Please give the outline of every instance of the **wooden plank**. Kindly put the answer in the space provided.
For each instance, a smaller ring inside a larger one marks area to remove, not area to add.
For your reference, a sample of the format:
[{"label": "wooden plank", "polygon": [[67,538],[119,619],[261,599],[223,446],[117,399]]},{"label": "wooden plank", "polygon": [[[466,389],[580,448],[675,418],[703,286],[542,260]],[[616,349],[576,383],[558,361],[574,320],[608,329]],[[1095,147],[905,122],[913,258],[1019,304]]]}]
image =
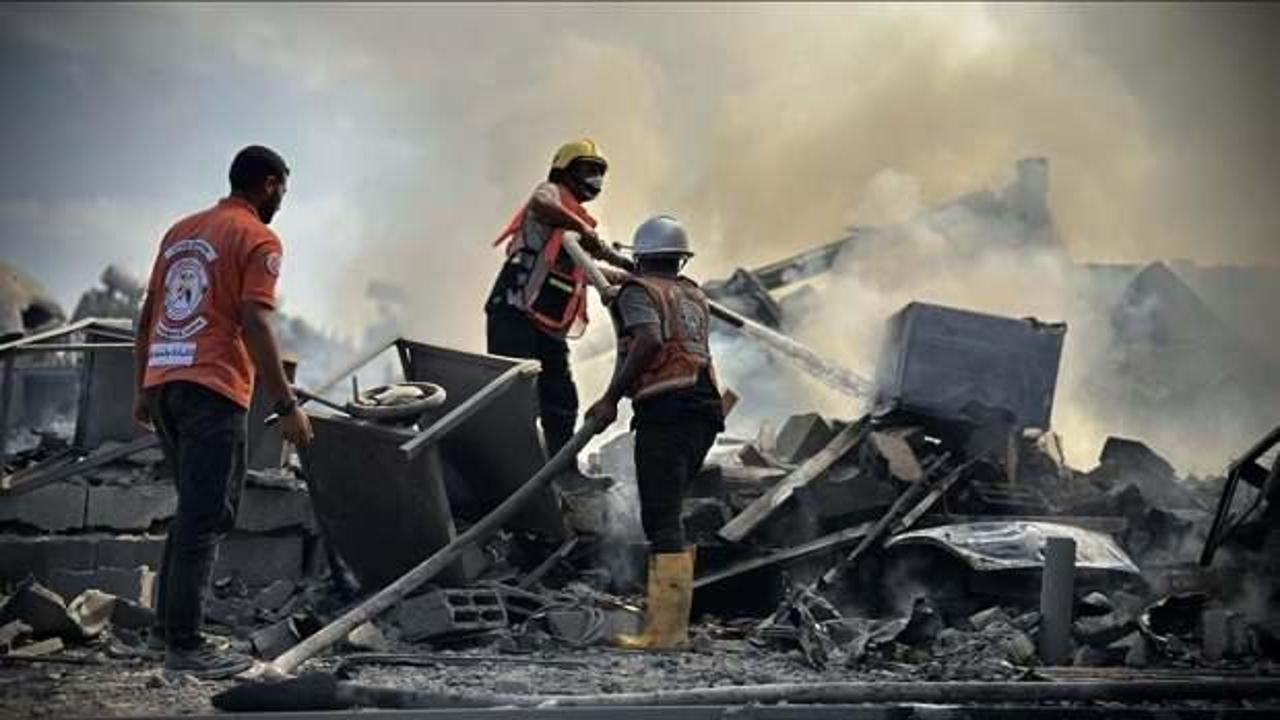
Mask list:
[{"label": "wooden plank", "polygon": [[869,418],[865,417],[847,426],[839,433],[820,451],[809,458],[794,471],[736,516],[719,531],[719,536],[730,542],[739,542],[753,531],[787,501],[797,488],[804,486],[818,477],[865,438],[870,428]]},{"label": "wooden plank", "polygon": [[839,548],[858,540],[872,528],[872,522],[865,522],[790,548],[774,551],[762,556],[746,560],[719,571],[697,578],[694,583],[695,590],[762,568],[792,561],[825,551]]},{"label": "wooden plank", "polygon": [[[817,585],[818,591],[830,585],[865,553],[871,547],[881,541],[901,515],[904,519],[908,514],[917,518],[936,502],[942,493],[925,492],[925,488],[931,485],[935,488],[948,487],[970,466],[971,462],[958,466],[936,484],[930,483],[928,476],[913,484],[905,491],[852,552],[823,574]],[[899,530],[909,528],[911,523],[898,523]],[[913,505],[922,494],[926,496],[917,504]],[[903,514],[908,507],[912,509]]]},{"label": "wooden plank", "polygon": [[963,470],[967,467],[966,463],[952,472],[934,487],[917,506],[905,514],[894,526],[891,532],[896,534],[912,527],[918,519],[932,507],[955,483],[961,476]]}]

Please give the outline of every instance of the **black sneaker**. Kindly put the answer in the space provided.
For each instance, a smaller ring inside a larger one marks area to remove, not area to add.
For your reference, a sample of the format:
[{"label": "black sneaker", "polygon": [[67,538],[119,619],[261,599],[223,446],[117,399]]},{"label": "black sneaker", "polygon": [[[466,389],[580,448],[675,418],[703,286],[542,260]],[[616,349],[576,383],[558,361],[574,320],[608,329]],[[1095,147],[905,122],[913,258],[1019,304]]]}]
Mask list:
[{"label": "black sneaker", "polygon": [[217,651],[206,644],[194,649],[186,650],[171,648],[166,652],[164,667],[167,671],[188,673],[199,679],[210,680],[230,678],[251,668],[254,663],[252,658],[235,652]]}]

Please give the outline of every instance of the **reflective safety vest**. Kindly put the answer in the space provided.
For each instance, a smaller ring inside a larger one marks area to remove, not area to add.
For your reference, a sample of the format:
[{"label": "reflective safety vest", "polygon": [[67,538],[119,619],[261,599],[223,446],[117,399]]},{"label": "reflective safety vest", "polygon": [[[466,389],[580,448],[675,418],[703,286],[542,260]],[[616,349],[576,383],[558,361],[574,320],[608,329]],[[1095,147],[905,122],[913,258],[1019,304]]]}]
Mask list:
[{"label": "reflective safety vest", "polygon": [[[635,383],[625,394],[632,399],[639,399],[674,390],[694,387],[703,369],[708,369],[713,384],[717,383],[709,346],[710,315],[707,297],[697,284],[684,277],[672,278],[649,276],[634,276],[625,282],[623,287],[634,284],[644,289],[652,300],[659,314],[662,348],[649,366],[643,370]],[[624,335],[620,340],[619,368],[630,351],[632,339]]]},{"label": "reflective safety vest", "polygon": [[[529,215],[529,206],[527,201],[495,241],[494,247],[506,241],[507,263],[515,264],[511,302],[531,319],[540,330],[556,337],[580,336],[587,325],[587,273],[563,247],[565,229],[548,227]],[[593,229],[597,224],[566,187],[559,186],[562,206]]]}]

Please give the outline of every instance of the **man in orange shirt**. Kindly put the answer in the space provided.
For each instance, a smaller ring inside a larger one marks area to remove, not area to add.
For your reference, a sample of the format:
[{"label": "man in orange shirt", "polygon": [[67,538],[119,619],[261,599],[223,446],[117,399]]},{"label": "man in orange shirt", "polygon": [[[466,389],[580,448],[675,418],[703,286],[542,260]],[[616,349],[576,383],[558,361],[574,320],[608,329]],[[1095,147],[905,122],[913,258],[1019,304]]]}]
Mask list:
[{"label": "man in orange shirt", "polygon": [[138,323],[135,357],[138,370],[135,418],[158,433],[178,489],[178,506],[167,536],[158,589],[156,634],[166,642],[165,667],[207,679],[232,676],[252,666],[248,656],[219,652],[207,645],[201,633],[204,595],[210,582],[220,540],[233,527],[244,480],[247,460],[247,414],[256,371],[276,405],[285,439],[297,445],[306,445],[313,432],[289,385],[269,322],[282,255],[281,240],[267,227],[284,197],[289,169],[279,155],[263,146],[249,146],[237,154],[230,168],[230,196],[174,225],[162,240]]}]

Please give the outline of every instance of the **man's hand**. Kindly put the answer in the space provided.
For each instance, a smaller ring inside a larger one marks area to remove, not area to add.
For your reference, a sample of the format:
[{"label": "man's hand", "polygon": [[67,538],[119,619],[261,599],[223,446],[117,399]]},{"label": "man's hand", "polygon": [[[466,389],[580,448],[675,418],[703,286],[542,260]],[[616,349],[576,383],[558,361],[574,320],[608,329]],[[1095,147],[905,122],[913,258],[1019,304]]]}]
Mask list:
[{"label": "man's hand", "polygon": [[597,422],[601,430],[611,425],[617,418],[617,400],[606,395],[596,402],[587,410],[585,415],[587,419]]},{"label": "man's hand", "polygon": [[150,432],[154,432],[154,426],[149,409],[145,403],[143,394],[140,390],[135,392],[132,412],[134,420],[138,426]]},{"label": "man's hand", "polygon": [[296,447],[305,447],[310,443],[314,435],[309,419],[301,407],[295,406],[290,413],[281,417],[279,421],[284,438]]}]

